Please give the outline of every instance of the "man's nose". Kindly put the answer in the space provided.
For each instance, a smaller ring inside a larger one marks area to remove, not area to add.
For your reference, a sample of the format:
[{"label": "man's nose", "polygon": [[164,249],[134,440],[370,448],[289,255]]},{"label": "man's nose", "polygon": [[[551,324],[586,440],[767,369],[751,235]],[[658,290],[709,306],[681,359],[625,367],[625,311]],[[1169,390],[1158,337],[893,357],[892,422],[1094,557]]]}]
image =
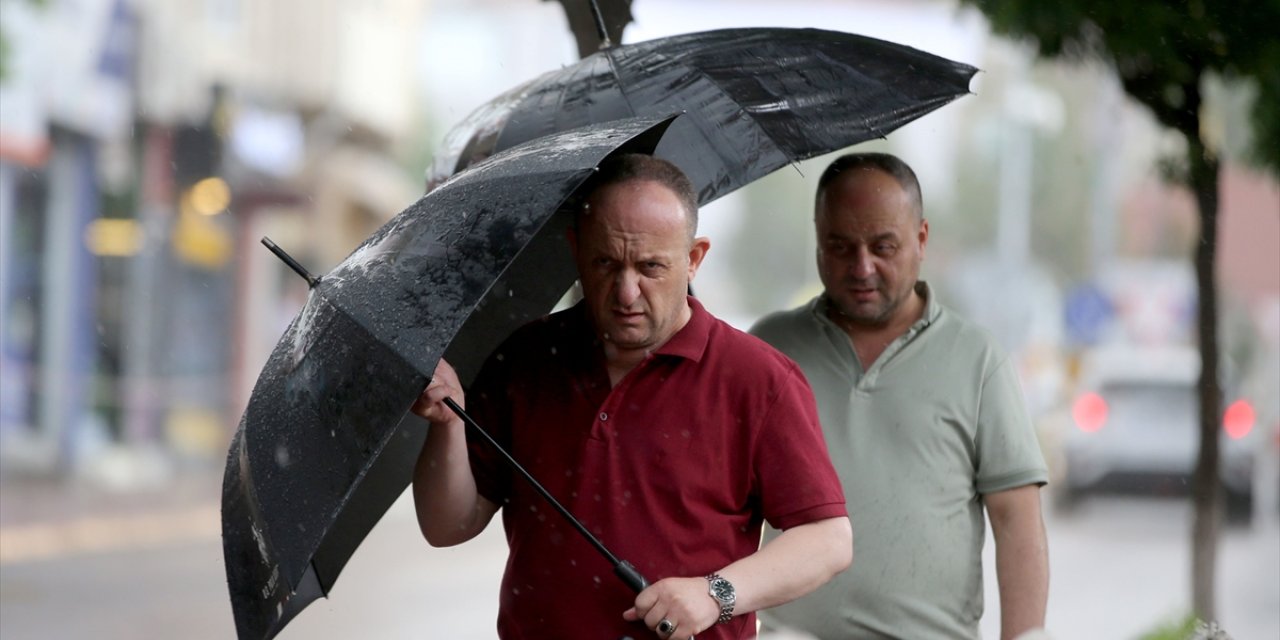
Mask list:
[{"label": "man's nose", "polygon": [[629,270],[623,270],[618,274],[615,286],[615,290],[617,301],[620,306],[627,307],[631,306],[640,296],[639,275],[633,271]]},{"label": "man's nose", "polygon": [[863,279],[870,277],[875,274],[875,266],[871,252],[864,248],[860,248],[855,250],[851,260],[850,268],[855,278]]}]

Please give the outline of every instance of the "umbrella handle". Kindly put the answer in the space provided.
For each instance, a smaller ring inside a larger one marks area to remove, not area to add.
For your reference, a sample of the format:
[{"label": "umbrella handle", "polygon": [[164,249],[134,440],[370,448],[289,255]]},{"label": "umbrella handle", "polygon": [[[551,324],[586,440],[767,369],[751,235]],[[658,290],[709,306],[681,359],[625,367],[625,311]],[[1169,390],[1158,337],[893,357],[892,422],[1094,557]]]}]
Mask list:
[{"label": "umbrella handle", "polygon": [[649,586],[649,581],[628,561],[620,559],[614,567],[614,573],[618,577],[629,587],[635,592],[639,593]]}]

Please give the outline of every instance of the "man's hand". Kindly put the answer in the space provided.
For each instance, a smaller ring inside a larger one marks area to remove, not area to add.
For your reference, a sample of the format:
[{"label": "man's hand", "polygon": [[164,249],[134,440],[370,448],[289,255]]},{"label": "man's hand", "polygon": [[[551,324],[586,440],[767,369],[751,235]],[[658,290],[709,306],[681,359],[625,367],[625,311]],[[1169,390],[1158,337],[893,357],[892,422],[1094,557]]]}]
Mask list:
[{"label": "man's hand", "polygon": [[[719,619],[720,609],[708,591],[708,583],[704,577],[689,578],[666,578],[651,585],[636,596],[634,606],[623,613],[624,619],[628,621],[642,620],[647,627],[655,631],[659,638],[689,638],[713,626]],[[657,629],[663,619],[675,625],[674,630],[664,634]]]},{"label": "man's hand", "polygon": [[459,406],[465,408],[465,397],[454,369],[442,358],[437,365],[432,379],[412,407],[412,412],[433,424],[443,424],[458,419],[456,414],[442,402],[447,397],[453,398]]}]

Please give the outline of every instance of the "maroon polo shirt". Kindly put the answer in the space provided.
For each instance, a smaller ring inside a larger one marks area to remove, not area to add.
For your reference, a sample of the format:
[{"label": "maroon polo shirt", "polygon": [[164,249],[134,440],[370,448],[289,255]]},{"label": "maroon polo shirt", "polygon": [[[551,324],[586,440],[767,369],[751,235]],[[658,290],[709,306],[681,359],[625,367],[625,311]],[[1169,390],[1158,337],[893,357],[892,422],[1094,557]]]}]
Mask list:
[{"label": "maroon polo shirt", "polygon": [[[763,519],[779,529],[846,514],[841,485],[829,459],[811,391],[797,365],[771,347],[711,316],[693,297],[691,321],[611,389],[602,348],[583,304],[518,329],[489,359],[466,398],[475,418],[617,557],[630,561],[651,582],[674,576],[704,576],[758,550]],[[500,506],[510,550],[500,596],[498,635],[509,640],[650,638],[652,631],[621,618],[635,596],[613,573],[610,564],[480,439],[469,432],[472,467],[480,493]],[[754,615],[742,615],[697,635],[700,640],[755,637]]]}]

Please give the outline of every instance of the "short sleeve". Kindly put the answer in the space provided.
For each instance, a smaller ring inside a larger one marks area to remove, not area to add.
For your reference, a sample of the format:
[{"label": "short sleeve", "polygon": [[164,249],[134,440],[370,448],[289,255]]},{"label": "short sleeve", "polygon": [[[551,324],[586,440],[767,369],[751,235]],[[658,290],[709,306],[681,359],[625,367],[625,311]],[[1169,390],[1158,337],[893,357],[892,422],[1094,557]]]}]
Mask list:
[{"label": "short sleeve", "polygon": [[789,362],[786,374],[774,390],[772,401],[763,415],[755,447],[756,455],[755,470],[764,517],[773,528],[781,530],[823,519],[847,515],[842,486],[830,458],[821,427],[812,391],[797,366]]},{"label": "short sleeve", "polygon": [[1032,424],[1025,408],[1019,381],[1010,361],[1006,356],[983,383],[978,411],[976,434],[977,465],[976,474],[976,488],[979,494],[987,494],[1031,484],[1043,485],[1048,481],[1047,468]]}]

